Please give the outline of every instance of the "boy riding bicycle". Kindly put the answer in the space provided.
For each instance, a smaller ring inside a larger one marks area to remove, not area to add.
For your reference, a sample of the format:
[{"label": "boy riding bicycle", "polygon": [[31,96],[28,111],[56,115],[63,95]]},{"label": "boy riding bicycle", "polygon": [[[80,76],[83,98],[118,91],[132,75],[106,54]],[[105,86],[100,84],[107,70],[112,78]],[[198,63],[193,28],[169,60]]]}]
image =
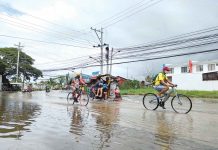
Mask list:
[{"label": "boy riding bicycle", "polygon": [[[169,89],[169,87],[174,87],[178,85],[174,84],[170,81],[169,80],[166,75],[170,70],[170,68],[166,67],[164,67],[162,72],[159,73],[156,78],[154,82],[154,89],[158,91],[158,92],[157,96],[159,100],[162,94],[163,96]],[[166,109],[165,106],[164,106],[167,99],[164,99],[160,104],[160,106],[164,109]]]}]

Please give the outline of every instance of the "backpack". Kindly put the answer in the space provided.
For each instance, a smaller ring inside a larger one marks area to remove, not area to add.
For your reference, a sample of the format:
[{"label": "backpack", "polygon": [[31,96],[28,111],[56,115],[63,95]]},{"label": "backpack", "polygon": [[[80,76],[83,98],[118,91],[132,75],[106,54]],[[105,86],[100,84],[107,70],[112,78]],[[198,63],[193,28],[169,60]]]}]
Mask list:
[{"label": "backpack", "polygon": [[157,74],[152,78],[152,83],[151,81],[152,85],[155,85],[156,78],[158,77],[159,73]]}]

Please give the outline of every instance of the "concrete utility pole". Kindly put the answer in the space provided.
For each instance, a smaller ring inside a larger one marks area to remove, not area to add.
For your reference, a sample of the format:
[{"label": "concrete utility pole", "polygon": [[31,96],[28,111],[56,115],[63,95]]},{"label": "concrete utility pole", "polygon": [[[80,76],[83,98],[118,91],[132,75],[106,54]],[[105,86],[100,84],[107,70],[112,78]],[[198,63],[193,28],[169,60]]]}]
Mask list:
[{"label": "concrete utility pole", "polygon": [[15,44],[16,47],[17,45],[18,49],[17,62],[17,66],[16,79],[16,84],[18,82],[19,72],[19,60],[21,48],[25,46],[21,46],[21,45],[20,41],[18,45]]},{"label": "concrete utility pole", "polygon": [[[103,42],[103,28],[100,29],[102,30],[93,29],[91,26],[91,30],[94,30],[100,42],[100,45],[96,46],[93,47],[100,47],[101,49],[101,58],[100,63],[101,61],[101,74],[103,74],[103,45],[104,47]],[[98,33],[102,34],[99,36]]]},{"label": "concrete utility pole", "polygon": [[112,47],[111,51],[110,64],[110,73],[112,76],[112,57],[113,53],[113,49]]},{"label": "concrete utility pole", "polygon": [[107,64],[106,74],[110,73],[109,72],[109,44],[107,48],[106,46],[106,52],[105,56]]}]

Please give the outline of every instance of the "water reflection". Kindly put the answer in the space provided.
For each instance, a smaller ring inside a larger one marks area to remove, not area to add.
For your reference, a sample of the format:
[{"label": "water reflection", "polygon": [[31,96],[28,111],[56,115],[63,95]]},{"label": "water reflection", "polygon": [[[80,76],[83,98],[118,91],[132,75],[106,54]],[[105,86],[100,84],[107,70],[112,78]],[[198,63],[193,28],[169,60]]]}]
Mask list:
[{"label": "water reflection", "polygon": [[88,108],[84,107],[76,106],[72,107],[74,106],[70,107],[70,109],[68,106],[68,112],[71,112],[72,113],[71,120],[71,125],[70,132],[76,135],[83,135],[83,128],[85,125],[87,121],[89,114]]},{"label": "water reflection", "polygon": [[0,138],[15,138],[19,139],[24,134],[23,131],[27,132],[31,130],[27,128],[34,120],[34,118],[38,116],[40,110],[40,106],[35,103],[26,102],[24,101],[31,98],[31,94],[25,95],[20,95],[16,94],[16,96],[11,93],[9,94],[2,94],[0,98]]},{"label": "water reflection", "polygon": [[153,142],[161,147],[161,149],[166,150],[175,149],[175,143],[182,145],[181,144],[183,139],[183,133],[187,137],[193,130],[192,124],[193,122],[192,117],[191,119],[190,115],[182,115],[173,113],[171,114],[164,112],[155,112],[156,117],[156,121],[155,126],[156,128],[154,136],[155,138],[155,142]]},{"label": "water reflection", "polygon": [[92,108],[93,110],[99,114],[93,115],[94,119],[95,117],[96,123],[96,130],[99,131],[99,136],[97,136],[98,140],[100,140],[100,142],[98,146],[98,149],[102,149],[105,147],[109,147],[111,142],[111,138],[115,136],[114,135],[113,131],[116,131],[118,118],[120,106],[119,107],[119,102],[115,103],[109,104],[104,103],[94,104],[93,103]]},{"label": "water reflection", "polygon": [[174,140],[173,133],[174,135],[172,128],[172,124],[171,124],[166,120],[165,113],[163,112],[158,112],[157,114],[156,112],[156,116],[157,122],[156,127],[155,140],[155,144],[157,144],[161,146],[161,149],[166,150],[167,150],[171,149],[170,144],[173,143],[173,138]]}]

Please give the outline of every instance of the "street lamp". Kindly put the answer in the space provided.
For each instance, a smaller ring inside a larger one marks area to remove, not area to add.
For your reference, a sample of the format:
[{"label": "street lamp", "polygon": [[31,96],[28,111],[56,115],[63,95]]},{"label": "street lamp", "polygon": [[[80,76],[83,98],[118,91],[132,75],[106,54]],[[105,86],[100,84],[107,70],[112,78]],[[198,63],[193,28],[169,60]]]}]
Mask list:
[{"label": "street lamp", "polygon": [[112,73],[112,60],[114,55],[120,52],[120,50],[119,50],[114,53],[113,54],[113,49],[112,47],[111,53],[111,57],[110,70],[110,76]]}]

